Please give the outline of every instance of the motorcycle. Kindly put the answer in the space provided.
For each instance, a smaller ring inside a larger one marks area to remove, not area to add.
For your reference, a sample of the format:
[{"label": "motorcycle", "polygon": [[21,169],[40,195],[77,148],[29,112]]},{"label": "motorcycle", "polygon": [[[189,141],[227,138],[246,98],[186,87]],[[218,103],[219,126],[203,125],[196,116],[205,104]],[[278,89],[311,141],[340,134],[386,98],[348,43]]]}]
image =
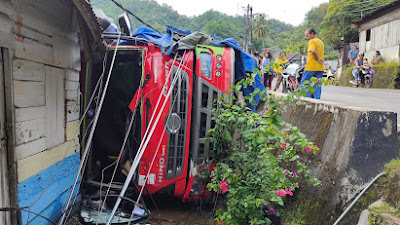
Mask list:
[{"label": "motorcycle", "polygon": [[284,65],[284,69],[282,73],[282,78],[283,76],[282,83],[282,92],[284,93],[293,92],[300,83],[302,74],[303,74],[304,70],[304,66],[301,66],[296,63],[288,63]]},{"label": "motorcycle", "polygon": [[371,67],[363,65],[359,70],[359,76],[362,77],[364,78],[356,82],[352,81],[349,82],[353,84],[353,87],[358,87],[361,85],[366,86],[364,87],[369,88],[372,86],[374,73],[373,69],[371,69]]}]

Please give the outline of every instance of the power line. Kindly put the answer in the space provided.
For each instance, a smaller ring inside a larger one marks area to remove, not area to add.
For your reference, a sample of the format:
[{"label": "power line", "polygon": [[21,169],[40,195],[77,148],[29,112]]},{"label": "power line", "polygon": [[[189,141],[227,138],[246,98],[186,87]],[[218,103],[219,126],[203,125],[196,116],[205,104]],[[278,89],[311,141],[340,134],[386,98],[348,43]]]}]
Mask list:
[{"label": "power line", "polygon": [[145,22],[140,18],[127,9],[125,8],[115,0],[111,0],[113,3],[126,12],[134,17],[139,21],[145,25],[159,33],[161,33],[149,24]]},{"label": "power line", "polygon": [[27,211],[25,212],[31,213],[44,219],[51,223],[51,224],[56,225],[56,223],[48,218],[38,213],[31,211],[26,208],[22,207],[23,208],[9,207],[3,207],[5,208],[0,208],[0,212],[17,211]]}]

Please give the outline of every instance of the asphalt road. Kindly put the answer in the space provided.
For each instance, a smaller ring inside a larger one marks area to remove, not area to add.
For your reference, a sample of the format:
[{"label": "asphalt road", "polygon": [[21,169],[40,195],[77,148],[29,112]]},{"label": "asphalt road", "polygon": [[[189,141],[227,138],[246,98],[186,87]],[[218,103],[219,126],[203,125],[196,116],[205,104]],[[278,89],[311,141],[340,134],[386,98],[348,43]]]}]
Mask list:
[{"label": "asphalt road", "polygon": [[[352,106],[368,108],[386,111],[397,112],[397,124],[400,125],[400,90],[367,88],[359,88],[347,87],[335,86],[331,85],[322,87],[321,101],[322,100],[330,102],[339,103],[348,106]],[[275,84],[275,78],[272,84]],[[277,91],[280,92],[280,90]]]}]

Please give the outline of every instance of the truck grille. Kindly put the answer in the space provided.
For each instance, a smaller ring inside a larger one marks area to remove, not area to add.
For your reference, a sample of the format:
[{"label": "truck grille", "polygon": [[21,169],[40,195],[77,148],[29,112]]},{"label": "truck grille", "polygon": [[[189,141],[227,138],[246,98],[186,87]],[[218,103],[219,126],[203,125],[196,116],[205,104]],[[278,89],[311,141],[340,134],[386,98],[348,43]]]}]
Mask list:
[{"label": "truck grille", "polygon": [[168,150],[167,154],[166,175],[166,179],[169,180],[177,177],[182,174],[184,165],[185,150],[186,142],[186,129],[187,117],[188,95],[188,83],[187,74],[184,70],[179,73],[176,73],[177,68],[173,66],[172,70],[172,74],[179,77],[175,86],[172,91],[170,99],[170,113],[176,113],[180,116],[181,120],[181,126],[179,130],[176,134],[168,134]]}]

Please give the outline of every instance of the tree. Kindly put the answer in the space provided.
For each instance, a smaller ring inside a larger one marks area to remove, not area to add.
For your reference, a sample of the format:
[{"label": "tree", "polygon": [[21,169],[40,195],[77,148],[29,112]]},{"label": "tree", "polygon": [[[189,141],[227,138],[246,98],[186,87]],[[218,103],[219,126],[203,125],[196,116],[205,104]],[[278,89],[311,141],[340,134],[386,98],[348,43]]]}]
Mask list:
[{"label": "tree", "polygon": [[264,50],[265,46],[265,40],[268,34],[268,27],[267,20],[264,18],[266,17],[265,14],[261,14],[254,19],[253,23],[252,32],[255,39],[262,42],[262,47]]},{"label": "tree", "polygon": [[230,26],[227,22],[218,22],[214,20],[212,21],[210,21],[206,24],[205,29],[206,33],[211,34],[213,34],[217,36],[217,38],[221,39],[225,39],[233,36],[232,30]]},{"label": "tree", "polygon": [[342,24],[342,20],[344,17],[344,42],[347,43],[354,41],[358,41],[358,29],[351,29],[351,22],[356,21],[361,19],[361,15],[365,15],[374,11],[378,9],[382,6],[394,1],[392,0],[373,0],[375,1],[367,0],[344,0],[342,9],[342,0],[330,0],[329,4],[327,8],[327,13],[321,25],[322,29],[321,32],[321,36],[327,44],[334,46],[338,46],[341,42],[342,32],[343,28]]}]

